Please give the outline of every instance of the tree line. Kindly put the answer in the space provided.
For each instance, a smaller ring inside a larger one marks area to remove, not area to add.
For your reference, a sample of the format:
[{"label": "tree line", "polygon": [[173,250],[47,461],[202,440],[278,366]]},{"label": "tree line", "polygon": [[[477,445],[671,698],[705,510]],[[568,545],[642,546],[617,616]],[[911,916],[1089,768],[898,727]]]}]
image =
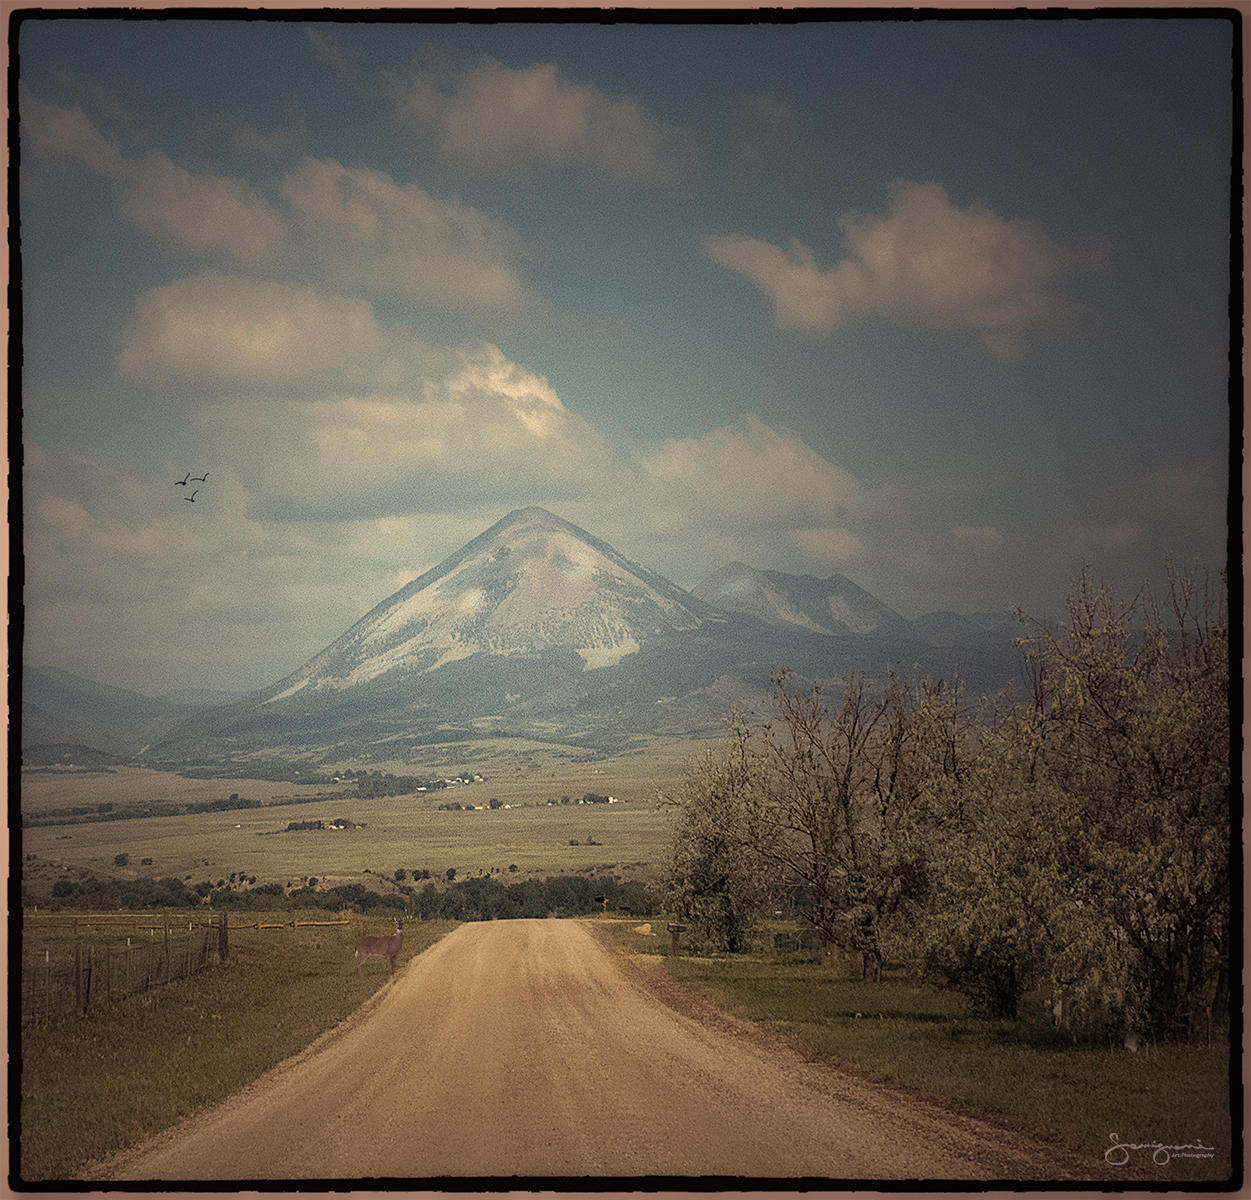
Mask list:
[{"label": "tree line", "polygon": [[201,906],[234,911],[275,911],[297,909],[407,914],[424,919],[483,920],[517,918],[572,917],[602,911],[606,904],[609,911],[625,910],[644,917],[660,911],[661,895],[640,882],[609,875],[562,875],[507,883],[486,875],[438,885],[429,881],[420,890],[408,884],[384,894],[355,882],[318,890],[315,879],[288,889],[276,881],[248,887],[204,881],[194,885],[176,878],[102,879],[86,872],[80,879],[59,879],[51,891],[55,902],[76,907],[94,909],[188,908]]},{"label": "tree line", "polygon": [[1012,1018],[1025,991],[1042,988],[1060,1025],[1076,1033],[1121,1032],[1186,1042],[1229,1003],[1232,782],[1229,708],[1230,640],[1224,585],[1212,591],[1170,567],[1167,597],[1159,603],[1149,590],[1125,600],[1083,572],[1068,597],[1066,622],[1021,636],[1025,687],[971,702],[957,685],[891,678],[877,690],[853,676],[835,697],[795,687],[786,673],[778,679],[774,719],[758,726],[736,712],[728,738],[690,766],[675,800],[681,808],[666,881],[668,904],[702,945],[734,952],[753,944],[765,913],[788,908],[819,932],[824,947],[856,958],[865,979],[877,980],[887,959],[964,994],[978,1011]]}]

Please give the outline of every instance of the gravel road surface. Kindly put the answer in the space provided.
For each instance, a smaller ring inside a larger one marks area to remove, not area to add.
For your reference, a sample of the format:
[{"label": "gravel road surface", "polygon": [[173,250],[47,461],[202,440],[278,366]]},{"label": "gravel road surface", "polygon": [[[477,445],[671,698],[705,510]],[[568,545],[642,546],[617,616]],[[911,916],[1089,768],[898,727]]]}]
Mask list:
[{"label": "gravel road surface", "polygon": [[103,1165],[95,1178],[119,1181],[353,1180],[527,1177],[533,1179],[715,1176],[831,1180],[1056,1180],[1066,1178],[1064,1153],[801,1059],[782,1042],[714,1010],[668,980],[659,959],[630,955],[601,940],[587,924],[571,920],[518,920],[464,925],[410,962],[350,1019],[231,1099]]}]

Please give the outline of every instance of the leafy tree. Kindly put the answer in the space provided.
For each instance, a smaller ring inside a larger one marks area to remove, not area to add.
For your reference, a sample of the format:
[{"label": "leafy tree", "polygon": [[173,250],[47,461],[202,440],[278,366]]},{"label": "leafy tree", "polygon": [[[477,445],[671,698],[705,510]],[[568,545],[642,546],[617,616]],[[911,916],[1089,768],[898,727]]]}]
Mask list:
[{"label": "leafy tree", "polygon": [[1067,887],[1105,922],[1112,939],[1102,949],[1122,964],[1123,992],[1108,997],[1122,1012],[1126,1025],[1159,1038],[1187,1040],[1194,1034],[1207,1006],[1225,1003],[1228,991],[1231,817],[1231,749],[1229,715],[1229,631],[1224,589],[1203,588],[1170,565],[1168,599],[1162,607],[1148,590],[1127,602],[1082,574],[1069,597],[1065,628],[1039,631],[1027,648],[1048,683],[1039,701],[1040,765],[1057,809],[1074,831]]},{"label": "leafy tree", "polygon": [[689,765],[676,801],[679,806],[678,824],[667,870],[666,890],[674,914],[691,928],[695,940],[733,953],[747,950],[769,898],[772,874],[763,848],[768,836],[759,819],[763,788],[762,763],[745,719],[736,713],[729,738],[719,746],[708,750]]},{"label": "leafy tree", "polygon": [[428,882],[417,896],[417,907],[419,916],[423,919],[432,919],[438,914],[441,898],[439,891],[433,882]]},{"label": "leafy tree", "polygon": [[[1074,895],[1067,881],[1073,829],[1037,771],[1038,737],[1034,710],[1014,705],[996,710],[987,704],[975,719],[962,720],[958,708],[951,716],[942,768],[931,771],[927,802],[929,899],[917,927],[926,975],[967,995],[976,1011],[1015,1019],[1020,996],[1050,963],[1059,963],[1062,945],[1077,966],[1080,928],[1094,933],[1093,913],[1081,912],[1082,898]],[[1086,978],[1093,979],[1094,963],[1086,963]]]},{"label": "leafy tree", "polygon": [[1192,1037],[1206,1008],[1228,1001],[1230,802],[1227,621],[1222,602],[1170,568],[1169,603],[1162,609],[1148,591],[1126,602],[1082,573],[1069,596],[1065,625],[1022,639],[1032,673],[1032,695],[981,715],[959,733],[959,768],[934,776],[930,800],[932,902],[920,929],[929,973],[965,992],[979,1009],[1014,1016],[1018,995],[1031,982],[1049,987],[1057,1020],[1072,1031],[1118,1028],[1181,1041]]}]

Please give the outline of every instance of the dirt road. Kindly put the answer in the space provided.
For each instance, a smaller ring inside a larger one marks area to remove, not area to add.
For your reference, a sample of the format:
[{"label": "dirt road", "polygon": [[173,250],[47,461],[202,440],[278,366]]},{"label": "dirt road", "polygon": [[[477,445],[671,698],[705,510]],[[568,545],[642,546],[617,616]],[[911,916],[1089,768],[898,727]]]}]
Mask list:
[{"label": "dirt road", "polygon": [[230,1100],[108,1164],[99,1178],[117,1180],[361,1180],[374,1178],[724,1176],[841,1179],[1057,1179],[1065,1177],[1057,1156],[1023,1139],[816,1066],[750,1028],[682,999],[657,960],[629,956],[604,944],[581,922],[549,920],[466,924],[415,959],[349,1021]]}]

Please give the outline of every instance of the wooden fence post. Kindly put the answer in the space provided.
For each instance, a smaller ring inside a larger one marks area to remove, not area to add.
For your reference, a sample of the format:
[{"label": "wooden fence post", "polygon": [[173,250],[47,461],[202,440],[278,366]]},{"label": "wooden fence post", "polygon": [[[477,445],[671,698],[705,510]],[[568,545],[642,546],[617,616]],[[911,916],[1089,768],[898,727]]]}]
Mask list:
[{"label": "wooden fence post", "polygon": [[228,919],[227,910],[223,908],[219,918],[219,957],[221,962],[226,962],[228,955]]},{"label": "wooden fence post", "polygon": [[75,1012],[81,1012],[83,1008],[82,963],[81,947],[75,944]]},{"label": "wooden fence post", "polygon": [[170,980],[169,928],[169,918],[167,912],[163,916],[164,961],[165,967],[165,981],[167,984]]}]

